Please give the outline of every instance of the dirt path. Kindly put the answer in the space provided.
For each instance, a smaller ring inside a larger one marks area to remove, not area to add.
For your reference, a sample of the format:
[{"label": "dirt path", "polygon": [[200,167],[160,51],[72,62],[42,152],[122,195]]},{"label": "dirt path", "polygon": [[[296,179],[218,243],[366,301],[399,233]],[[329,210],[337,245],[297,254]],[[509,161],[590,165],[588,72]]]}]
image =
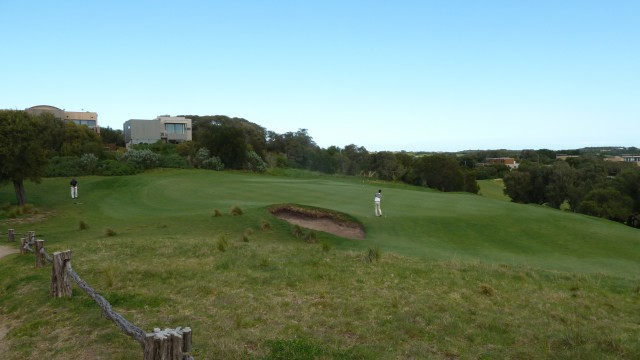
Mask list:
[{"label": "dirt path", "polygon": [[18,251],[19,250],[12,247],[0,245],[0,258],[13,253],[17,253]]}]

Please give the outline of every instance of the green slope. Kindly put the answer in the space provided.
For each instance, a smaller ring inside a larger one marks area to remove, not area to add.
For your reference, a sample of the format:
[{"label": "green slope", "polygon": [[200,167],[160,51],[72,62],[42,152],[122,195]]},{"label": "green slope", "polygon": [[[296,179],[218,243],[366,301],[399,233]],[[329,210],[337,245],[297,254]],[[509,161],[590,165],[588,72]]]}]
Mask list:
[{"label": "green slope", "polygon": [[[227,214],[233,206],[240,206],[246,213],[242,220],[223,219],[217,225],[242,227],[265,219],[277,223],[265,209],[268,205],[280,203],[296,203],[332,209],[349,214],[359,219],[366,226],[367,236],[363,241],[348,240],[327,236],[338,248],[359,250],[374,247],[382,250],[423,259],[456,259],[521,265],[551,270],[611,274],[628,277],[640,277],[640,231],[623,225],[600,219],[537,206],[515,204],[472,194],[440,193],[411,187],[363,182],[362,180],[321,177],[303,179],[239,173],[190,170],[158,170],[140,175],[123,177],[86,177],[80,179],[80,204],[74,204],[68,195],[68,179],[46,179],[41,185],[27,184],[29,202],[55,210],[56,222],[44,224],[44,231],[50,233],[53,240],[63,241],[67,233],[59,229],[77,228],[78,221],[85,221],[95,229],[111,228],[120,233],[152,233],[158,229],[162,232],[197,236],[211,231],[212,215],[215,209]],[[383,218],[373,217],[373,196],[379,187],[383,190]],[[12,201],[11,187],[2,187],[0,202]],[[72,233],[74,237],[95,237],[95,230],[93,235]]]}]

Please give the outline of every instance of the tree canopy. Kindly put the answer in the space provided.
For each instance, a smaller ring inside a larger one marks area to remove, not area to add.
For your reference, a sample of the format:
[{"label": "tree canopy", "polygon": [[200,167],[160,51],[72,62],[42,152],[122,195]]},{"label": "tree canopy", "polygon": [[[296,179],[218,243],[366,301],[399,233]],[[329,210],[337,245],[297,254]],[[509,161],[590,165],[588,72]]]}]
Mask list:
[{"label": "tree canopy", "polygon": [[47,163],[51,154],[55,154],[60,148],[64,125],[62,120],[55,118],[52,114],[46,113],[33,117],[24,111],[6,110],[0,110],[0,182],[12,182],[19,205],[25,205],[27,200],[24,185],[25,180],[39,182],[44,175]]}]

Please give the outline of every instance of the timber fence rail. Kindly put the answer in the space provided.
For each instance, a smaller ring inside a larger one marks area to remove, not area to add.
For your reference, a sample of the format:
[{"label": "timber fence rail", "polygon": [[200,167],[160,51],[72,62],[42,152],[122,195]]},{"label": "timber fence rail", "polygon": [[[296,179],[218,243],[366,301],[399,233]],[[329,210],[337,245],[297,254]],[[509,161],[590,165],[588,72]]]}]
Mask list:
[{"label": "timber fence rail", "polygon": [[[127,335],[137,341],[143,347],[143,360],[193,360],[192,351],[192,332],[189,327],[172,329],[166,329],[154,328],[153,332],[147,333],[127,320],[121,315],[113,310],[111,304],[76,273],[71,266],[71,250],[56,252],[51,257],[44,249],[44,240],[35,238],[35,231],[28,231],[25,238],[21,238],[20,255],[30,252],[35,253],[35,268],[43,268],[46,262],[52,263],[51,286],[50,296],[59,298],[72,296],[71,279],[99,305],[105,317],[115,323],[115,325]],[[9,229],[8,234],[9,241],[14,241],[16,233],[13,229]]]}]

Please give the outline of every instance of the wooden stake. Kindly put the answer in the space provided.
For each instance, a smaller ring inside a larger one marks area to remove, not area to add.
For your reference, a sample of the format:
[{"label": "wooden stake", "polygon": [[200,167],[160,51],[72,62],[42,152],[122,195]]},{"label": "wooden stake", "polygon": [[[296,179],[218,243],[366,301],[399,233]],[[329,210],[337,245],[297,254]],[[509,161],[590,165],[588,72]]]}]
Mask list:
[{"label": "wooden stake", "polygon": [[45,259],[44,254],[40,253],[43,251],[44,247],[44,240],[36,240],[35,243],[35,266],[36,268],[40,268],[44,267],[45,261]]},{"label": "wooden stake", "polygon": [[68,270],[70,266],[71,254],[71,249],[63,252],[55,252],[53,255],[53,259],[51,283],[51,296],[60,298],[65,297],[72,297],[72,292]]}]

